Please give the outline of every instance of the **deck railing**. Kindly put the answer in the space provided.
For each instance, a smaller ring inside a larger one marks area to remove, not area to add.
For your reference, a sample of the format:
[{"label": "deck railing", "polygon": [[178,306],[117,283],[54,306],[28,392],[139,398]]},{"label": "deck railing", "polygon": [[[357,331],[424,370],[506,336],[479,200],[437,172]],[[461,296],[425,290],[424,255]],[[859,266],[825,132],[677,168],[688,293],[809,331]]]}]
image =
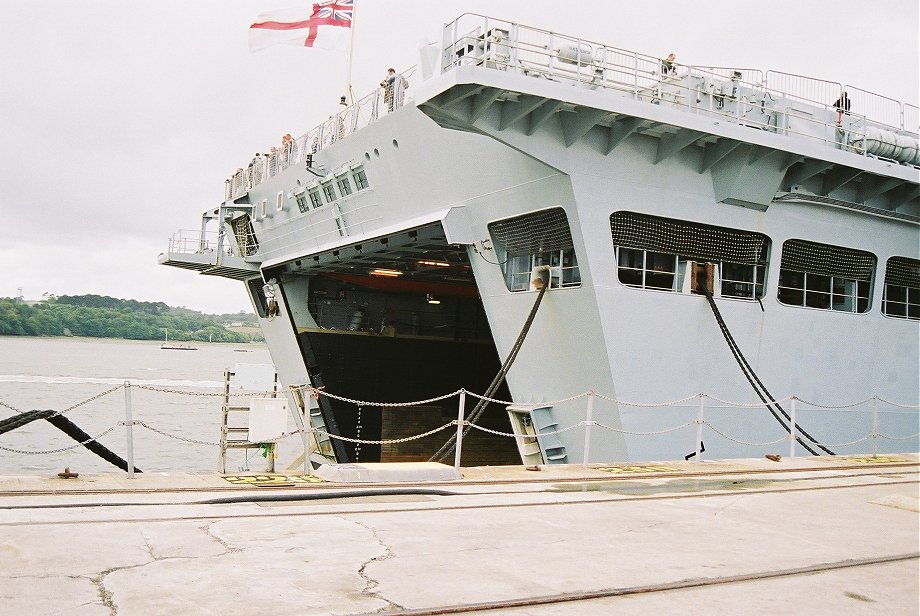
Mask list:
[{"label": "deck railing", "polygon": [[[583,88],[614,90],[634,99],[714,115],[745,125],[777,133],[815,139],[833,147],[871,156],[864,144],[871,139],[868,128],[881,129],[917,138],[920,116],[917,105],[907,104],[851,85],[777,71],[747,68],[677,65],[677,72],[664,72],[661,58],[562,34],[469,13],[445,26],[441,48],[441,73],[463,66],[477,66],[572,84]],[[225,183],[225,200],[231,200],[295,164],[309,161],[309,157],[401,106],[413,103],[409,95],[420,76],[415,66],[399,74],[391,97],[382,86],[351,105],[344,104],[338,112],[287,146],[254,158],[246,168],[239,168]],[[851,104],[847,113],[838,115],[835,103],[846,92]]]},{"label": "deck railing", "polygon": [[[186,254],[204,254],[213,253],[219,250],[219,236],[218,232],[211,231],[189,230],[178,230],[169,238],[169,253]],[[228,255],[232,254],[232,249],[228,244],[222,248]]]}]

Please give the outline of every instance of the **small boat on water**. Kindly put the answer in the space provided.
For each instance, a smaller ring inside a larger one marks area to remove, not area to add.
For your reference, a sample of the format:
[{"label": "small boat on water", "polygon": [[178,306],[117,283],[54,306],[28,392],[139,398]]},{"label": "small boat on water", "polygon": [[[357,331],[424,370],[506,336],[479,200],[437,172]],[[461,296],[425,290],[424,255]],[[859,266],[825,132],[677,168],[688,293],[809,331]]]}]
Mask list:
[{"label": "small boat on water", "polygon": [[170,343],[168,339],[168,329],[164,328],[165,334],[165,338],[163,343],[161,343],[160,348],[164,350],[198,350],[198,348],[187,344]]},{"label": "small boat on water", "polygon": [[167,343],[165,342],[161,344],[160,348],[166,350],[197,350],[199,348],[184,344]]}]

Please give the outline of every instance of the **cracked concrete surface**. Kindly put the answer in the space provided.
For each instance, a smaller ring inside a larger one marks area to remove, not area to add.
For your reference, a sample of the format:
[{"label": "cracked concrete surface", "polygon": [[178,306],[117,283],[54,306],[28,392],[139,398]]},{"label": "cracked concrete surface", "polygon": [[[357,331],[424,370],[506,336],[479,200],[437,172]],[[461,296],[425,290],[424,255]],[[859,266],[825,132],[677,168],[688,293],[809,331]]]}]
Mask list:
[{"label": "cracked concrete surface", "polygon": [[371,576],[368,570],[369,566],[375,563],[379,563],[394,557],[395,555],[391,547],[384,543],[375,530],[362,523],[356,522],[370,532],[379,545],[385,550],[385,554],[376,556],[363,563],[359,571],[359,575],[364,579],[366,583],[362,593],[368,596],[381,599],[387,603],[387,608],[396,609],[403,609],[400,605],[391,601],[385,597],[381,596],[376,590],[380,583]]},{"label": "cracked concrete surface", "polygon": [[[274,508],[247,504],[0,510],[0,612],[99,616],[233,614],[343,614],[388,612],[660,584],[690,579],[707,579],[917,552],[919,531],[917,511],[877,504],[917,494],[915,470],[897,484],[863,485],[858,478],[842,489],[707,494],[675,498],[618,498],[610,492],[482,492],[418,501],[327,500],[297,502]],[[918,614],[918,559],[914,559],[790,577],[538,607],[506,613],[538,614],[720,612],[788,613],[805,604],[815,613]]]}]

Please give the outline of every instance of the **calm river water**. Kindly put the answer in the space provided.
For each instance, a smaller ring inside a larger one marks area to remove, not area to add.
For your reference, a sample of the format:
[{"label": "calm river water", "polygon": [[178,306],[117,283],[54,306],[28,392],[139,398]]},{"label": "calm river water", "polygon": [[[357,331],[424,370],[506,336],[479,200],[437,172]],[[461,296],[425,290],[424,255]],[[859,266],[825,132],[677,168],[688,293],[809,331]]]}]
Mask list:
[{"label": "calm river water", "polygon": [[[8,337],[0,336],[0,419],[8,418],[17,412],[38,409],[64,410],[79,404],[65,415],[93,437],[115,427],[98,441],[125,459],[127,449],[126,428],[116,425],[125,419],[125,382],[131,382],[132,417],[172,437],[136,425],[134,429],[134,457],[136,467],[144,471],[215,471],[217,467],[224,371],[240,364],[271,364],[268,348],[260,344],[199,344],[197,351],[161,350],[159,342],[106,339]],[[0,435],[0,475],[58,473],[66,467],[81,473],[109,472],[117,469],[81,446],[43,419]],[[264,471],[266,461],[255,451],[238,450],[229,452],[227,472],[242,470]],[[299,438],[287,438],[280,443],[277,467],[280,471],[302,451]],[[206,443],[189,443],[174,436]]]}]

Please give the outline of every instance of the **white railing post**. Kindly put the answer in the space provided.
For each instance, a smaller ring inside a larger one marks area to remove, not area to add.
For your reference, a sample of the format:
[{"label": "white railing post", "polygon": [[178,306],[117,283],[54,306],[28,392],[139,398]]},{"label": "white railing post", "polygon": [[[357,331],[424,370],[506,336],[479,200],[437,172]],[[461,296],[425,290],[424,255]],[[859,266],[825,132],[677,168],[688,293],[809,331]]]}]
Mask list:
[{"label": "white railing post", "polygon": [[590,447],[591,427],[593,423],[593,409],[594,395],[593,391],[589,391],[587,404],[585,426],[584,444],[583,467],[587,469],[590,458]]},{"label": "white railing post", "polygon": [[458,407],[458,422],[455,449],[455,457],[454,466],[457,471],[460,471],[461,455],[461,451],[463,435],[465,415],[465,407],[466,393],[465,389],[461,389]]},{"label": "white railing post", "polygon": [[878,453],[878,396],[874,395],[872,398],[872,449],[873,457],[877,457]]},{"label": "white railing post", "polygon": [[789,449],[789,459],[795,459],[795,450],[797,427],[796,417],[797,405],[797,398],[794,394],[791,398],[791,401],[789,435],[790,440]]},{"label": "white railing post", "polygon": [[[313,441],[315,437],[315,433],[310,410],[310,403],[304,396],[304,391],[301,387],[299,397],[303,402],[303,414],[300,419],[300,428],[302,436],[304,451],[304,458],[303,471],[305,475],[312,475],[313,468],[311,460],[313,448]],[[299,409],[295,409],[295,414],[299,414]]]},{"label": "white railing post", "polygon": [[702,444],[702,429],[704,421],[704,404],[705,394],[700,392],[699,397],[699,402],[698,411],[696,437],[694,462],[701,462]]},{"label": "white railing post", "polygon": [[127,471],[129,480],[134,478],[133,438],[133,425],[131,399],[131,386],[129,381],[124,381],[125,397],[125,403],[127,450]]}]

